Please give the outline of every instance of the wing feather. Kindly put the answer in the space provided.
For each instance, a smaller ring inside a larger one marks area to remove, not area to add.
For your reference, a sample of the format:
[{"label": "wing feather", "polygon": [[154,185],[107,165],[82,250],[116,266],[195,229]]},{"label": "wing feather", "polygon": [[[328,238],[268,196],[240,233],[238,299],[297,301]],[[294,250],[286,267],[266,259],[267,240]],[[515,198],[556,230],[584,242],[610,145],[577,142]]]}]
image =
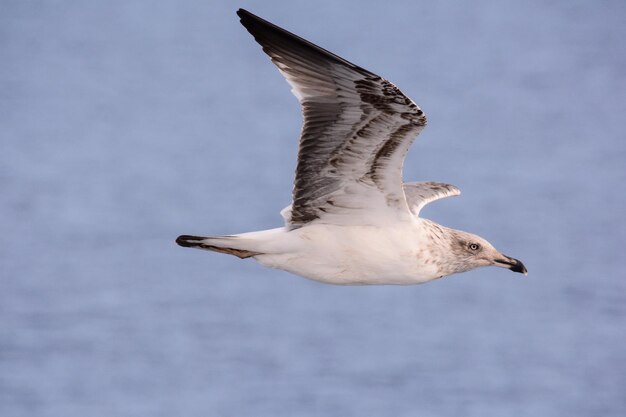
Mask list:
[{"label": "wing feather", "polygon": [[411,143],[427,122],[420,108],[389,81],[244,10],[237,11],[242,23],[253,36],[290,84],[302,107],[304,121],[301,135],[291,209],[288,222],[294,228],[315,220],[344,223],[348,217],[352,222],[370,222],[410,214],[402,186],[402,165]]},{"label": "wing feather", "polygon": [[419,216],[421,209],[427,204],[442,198],[461,195],[461,191],[456,186],[449,184],[434,182],[412,182],[410,183],[405,183],[403,186],[407,201],[412,212],[415,216]]}]

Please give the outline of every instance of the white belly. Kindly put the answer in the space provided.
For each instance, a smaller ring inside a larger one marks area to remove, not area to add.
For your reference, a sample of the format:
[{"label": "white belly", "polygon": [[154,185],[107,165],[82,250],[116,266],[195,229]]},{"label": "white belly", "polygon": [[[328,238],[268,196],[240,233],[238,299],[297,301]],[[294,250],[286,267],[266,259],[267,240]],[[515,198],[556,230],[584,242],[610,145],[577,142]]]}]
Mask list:
[{"label": "white belly", "polygon": [[438,277],[435,266],[424,263],[424,239],[409,224],[396,228],[365,226],[346,226],[310,225],[299,229],[277,235],[272,243],[273,250],[263,255],[256,256],[257,261],[266,266],[280,269],[318,281],[333,284],[416,284],[426,282]]}]

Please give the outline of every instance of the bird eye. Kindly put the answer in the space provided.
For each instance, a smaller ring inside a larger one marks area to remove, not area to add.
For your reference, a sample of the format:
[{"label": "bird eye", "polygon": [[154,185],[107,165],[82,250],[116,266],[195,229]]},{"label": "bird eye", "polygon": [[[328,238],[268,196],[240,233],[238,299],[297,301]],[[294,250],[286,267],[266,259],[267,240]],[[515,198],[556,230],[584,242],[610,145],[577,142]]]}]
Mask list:
[{"label": "bird eye", "polygon": [[470,243],[469,245],[469,249],[473,251],[478,251],[480,249],[480,245],[475,243]]}]

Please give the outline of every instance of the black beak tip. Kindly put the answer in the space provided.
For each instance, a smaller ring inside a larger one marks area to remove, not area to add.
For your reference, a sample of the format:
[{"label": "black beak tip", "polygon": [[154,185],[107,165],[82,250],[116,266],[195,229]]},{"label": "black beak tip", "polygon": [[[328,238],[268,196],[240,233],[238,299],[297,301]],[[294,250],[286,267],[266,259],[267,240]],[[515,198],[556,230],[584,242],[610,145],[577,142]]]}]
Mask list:
[{"label": "black beak tip", "polygon": [[527,276],[528,272],[524,264],[520,260],[506,256],[505,255],[503,259],[496,261],[496,265],[507,268],[514,272],[521,273]]},{"label": "black beak tip", "polygon": [[527,269],[521,261],[514,259],[513,258],[514,263],[511,265],[510,269],[514,272],[523,273],[521,274],[527,275],[528,273]]}]

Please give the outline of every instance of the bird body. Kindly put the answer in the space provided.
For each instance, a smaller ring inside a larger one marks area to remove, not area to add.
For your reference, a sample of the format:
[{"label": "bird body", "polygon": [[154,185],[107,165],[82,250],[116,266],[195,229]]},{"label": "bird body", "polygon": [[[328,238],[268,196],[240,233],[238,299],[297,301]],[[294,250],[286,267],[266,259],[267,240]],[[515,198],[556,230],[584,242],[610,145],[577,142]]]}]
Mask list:
[{"label": "bird body", "polygon": [[[409,224],[401,223],[385,226],[348,226],[315,224],[290,231],[284,227],[256,232],[245,233],[233,236],[227,246],[241,248],[259,253],[253,257],[264,266],[285,270],[318,281],[331,284],[418,284],[436,278],[438,273],[435,263],[427,262],[432,244],[419,226],[423,219],[416,219]],[[222,244],[219,238],[198,240],[204,244]]]},{"label": "bird body", "polygon": [[304,120],[300,141],[292,204],[281,212],[285,225],[279,228],[235,235],[207,237],[183,235],[176,240],[179,245],[235,255],[243,259],[252,257],[264,266],[276,268],[329,284],[417,284],[482,266],[495,265],[526,274],[526,269],[520,261],[503,255],[484,239],[469,233],[444,227],[419,216],[424,205],[441,198],[459,195],[460,191],[452,185],[433,182],[403,183],[402,166],[410,145],[426,124],[426,118],[421,109],[392,83],[240,8],[241,22],[260,44],[290,84],[302,107]]}]

